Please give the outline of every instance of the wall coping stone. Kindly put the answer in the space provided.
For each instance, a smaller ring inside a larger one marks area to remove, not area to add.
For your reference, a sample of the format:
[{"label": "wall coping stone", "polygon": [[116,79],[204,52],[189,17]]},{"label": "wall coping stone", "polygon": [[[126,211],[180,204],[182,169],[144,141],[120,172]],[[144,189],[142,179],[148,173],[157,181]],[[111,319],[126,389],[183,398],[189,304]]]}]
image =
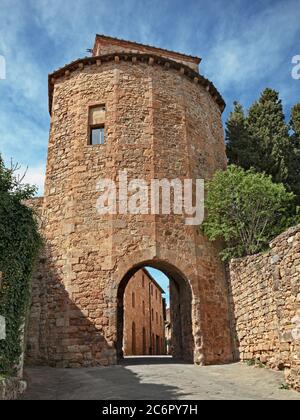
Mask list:
[{"label": "wall coping stone", "polygon": [[233,265],[244,263],[244,264],[248,264],[255,261],[258,262],[263,258],[269,254],[271,254],[275,247],[277,247],[281,242],[288,241],[288,239],[294,237],[298,232],[300,235],[300,224],[290,228],[284,232],[279,235],[270,242],[270,249],[263,252],[239,258],[234,258],[230,261],[230,265],[235,266]]},{"label": "wall coping stone", "polygon": [[25,392],[27,388],[27,384],[26,381],[16,377],[11,377],[13,378],[8,378],[0,379],[0,401],[7,400],[16,400]]},{"label": "wall coping stone", "polygon": [[[57,80],[63,77],[67,78],[70,77],[72,72],[79,71],[84,71],[84,67],[93,65],[100,66],[104,63],[109,62],[114,62],[117,66],[121,61],[130,62],[130,61],[136,64],[142,63],[150,66],[159,65],[165,68],[166,63],[169,68],[177,70],[183,77],[187,77],[193,84],[197,80],[197,85],[200,85],[206,88],[209,93],[217,104],[222,113],[225,109],[226,105],[224,100],[212,82],[211,82],[203,76],[186,65],[175,61],[171,59],[152,54],[132,53],[125,52],[121,53],[114,52],[114,53],[105,55],[95,56],[78,59],[68,64],[54,72],[48,76],[49,104],[49,113],[52,114],[52,105],[54,86]],[[116,57],[118,57],[118,61],[116,61]],[[151,59],[151,65],[149,62]]]}]

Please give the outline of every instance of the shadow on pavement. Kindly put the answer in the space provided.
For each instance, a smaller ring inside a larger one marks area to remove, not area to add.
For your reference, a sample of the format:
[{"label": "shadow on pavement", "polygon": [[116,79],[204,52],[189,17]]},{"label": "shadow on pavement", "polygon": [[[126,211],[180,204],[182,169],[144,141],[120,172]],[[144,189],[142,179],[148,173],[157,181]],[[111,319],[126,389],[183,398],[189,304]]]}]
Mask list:
[{"label": "shadow on pavement", "polygon": [[154,383],[149,383],[141,382],[139,375],[132,371],[124,365],[119,365],[105,368],[65,369],[42,367],[30,368],[26,370],[26,379],[28,382],[28,389],[21,400],[175,400],[185,395],[178,387]]},{"label": "shadow on pavement", "polygon": [[192,364],[183,360],[174,358],[170,356],[127,356],[129,357],[125,357],[119,361],[119,365],[125,366],[144,365],[155,365],[176,364]]}]

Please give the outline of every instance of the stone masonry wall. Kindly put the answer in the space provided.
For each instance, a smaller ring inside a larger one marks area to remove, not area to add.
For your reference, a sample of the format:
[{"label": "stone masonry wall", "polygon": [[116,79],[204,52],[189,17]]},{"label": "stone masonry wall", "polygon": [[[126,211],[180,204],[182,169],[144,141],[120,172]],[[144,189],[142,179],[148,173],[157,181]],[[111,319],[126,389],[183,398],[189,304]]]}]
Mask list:
[{"label": "stone masonry wall", "polygon": [[165,50],[158,48],[153,48],[153,47],[136,43],[99,35],[97,34],[94,47],[93,52],[95,56],[102,55],[119,52],[136,53],[149,53],[154,52],[158,55],[164,57],[172,59],[177,62],[184,64],[188,66],[193,70],[198,71],[198,66],[200,59],[196,57],[187,56],[187,55]]},{"label": "stone masonry wall", "polygon": [[19,398],[25,391],[27,387],[27,385],[25,381],[20,379],[20,378],[15,377],[17,378],[9,378],[1,379],[0,377],[0,401],[7,400],[15,400]]},{"label": "stone masonry wall", "polygon": [[[118,291],[125,275],[137,265],[146,263],[170,274],[176,271],[185,280],[190,292],[188,296],[192,315],[192,337],[188,339],[193,344],[194,362],[201,364],[228,362],[232,358],[227,287],[224,270],[218,255],[218,250],[201,235],[197,226],[187,226],[183,215],[123,214],[99,215],[96,206],[100,194],[97,188],[99,179],[107,178],[117,181],[119,170],[127,170],[128,180],[141,178],[149,183],[153,179],[194,178],[210,179],[215,171],[226,166],[225,147],[220,108],[210,91],[211,86],[206,87],[185,75],[185,69],[179,70],[156,64],[137,55],[133,61],[116,52],[115,60],[88,64],[80,63],[73,72],[67,70],[62,76],[50,77],[53,88],[52,112],[44,199],[42,205],[43,221],[41,231],[45,241],[45,253],[33,282],[32,314],[28,327],[27,359],[34,363],[41,362],[57,366],[72,367],[117,364],[116,346],[118,333]],[[89,108],[106,104],[105,144],[89,146]]]},{"label": "stone masonry wall", "polygon": [[289,230],[275,239],[271,244],[271,250],[266,253],[232,261],[230,268],[233,310],[235,314],[235,323],[237,346],[241,360],[247,360],[256,359],[272,368],[285,369],[288,383],[300,391],[300,225]]}]

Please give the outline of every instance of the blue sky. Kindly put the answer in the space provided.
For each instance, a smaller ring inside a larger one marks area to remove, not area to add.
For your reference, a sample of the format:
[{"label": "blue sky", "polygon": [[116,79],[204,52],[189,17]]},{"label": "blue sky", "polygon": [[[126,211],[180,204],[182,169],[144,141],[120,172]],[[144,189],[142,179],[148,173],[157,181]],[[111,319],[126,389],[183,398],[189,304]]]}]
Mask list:
[{"label": "blue sky", "polygon": [[227,102],[224,120],[228,114],[234,100],[240,100],[246,108],[259,94],[262,89],[268,86],[279,90],[287,113],[292,105],[299,100],[300,81],[291,78],[291,58],[300,53],[300,0],[262,0],[258,1],[238,0],[227,1],[177,0],[125,0],[63,0],[0,0],[0,54],[6,58],[7,80],[0,80],[0,151],[7,162],[12,158],[24,166],[29,166],[27,181],[37,184],[42,192],[47,148],[49,124],[47,93],[47,74],[70,61],[86,55],[86,48],[92,48],[96,32],[175,50],[202,57],[201,73],[213,81]]},{"label": "blue sky", "polygon": [[170,301],[169,284],[170,282],[167,276],[161,271],[151,267],[146,267],[147,271],[149,272],[162,288],[165,292],[166,293],[162,296],[166,299],[167,307],[171,306],[170,305]]}]

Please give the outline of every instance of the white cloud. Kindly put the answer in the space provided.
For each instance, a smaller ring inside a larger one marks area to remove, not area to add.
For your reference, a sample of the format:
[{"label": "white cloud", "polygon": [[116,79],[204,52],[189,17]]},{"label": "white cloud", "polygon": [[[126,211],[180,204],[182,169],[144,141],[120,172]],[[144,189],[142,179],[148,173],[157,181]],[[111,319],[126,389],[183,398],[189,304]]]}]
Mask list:
[{"label": "white cloud", "polygon": [[19,2],[2,0],[0,23],[0,51],[6,60],[6,76],[5,87],[7,88],[10,100],[17,104],[22,103],[26,101],[32,103],[36,106],[40,106],[44,109],[44,105],[41,100],[41,92],[47,90],[47,77],[40,72],[39,64],[32,56],[34,46],[27,41],[22,35],[26,28],[27,19],[26,12],[26,4],[24,8]]},{"label": "white cloud", "polygon": [[30,116],[24,116],[16,110],[16,113],[10,112],[0,114],[0,153],[3,153],[4,157],[9,160],[12,159],[24,165],[40,162],[41,163],[44,161],[46,154],[48,139],[48,128],[44,128],[37,123],[33,117],[31,120]]},{"label": "white cloud", "polygon": [[250,89],[260,80],[267,78],[271,80],[277,80],[286,75],[276,73],[279,67],[283,65],[287,47],[296,43],[297,34],[299,33],[299,15],[296,10],[300,3],[296,0],[275,3],[260,13],[250,16],[242,16],[238,25],[232,22],[234,33],[231,28],[231,22],[227,19],[227,31],[223,29],[220,33],[216,44],[210,51],[203,64],[206,73],[216,84],[219,88],[225,92],[235,89],[241,91],[247,87]]},{"label": "white cloud", "polygon": [[[44,190],[45,174],[45,168],[44,164],[39,166],[33,167],[28,167],[25,177],[23,182],[28,184],[37,186],[38,188],[38,195],[43,195]],[[20,175],[23,175],[26,168],[21,168],[19,172]]]}]

